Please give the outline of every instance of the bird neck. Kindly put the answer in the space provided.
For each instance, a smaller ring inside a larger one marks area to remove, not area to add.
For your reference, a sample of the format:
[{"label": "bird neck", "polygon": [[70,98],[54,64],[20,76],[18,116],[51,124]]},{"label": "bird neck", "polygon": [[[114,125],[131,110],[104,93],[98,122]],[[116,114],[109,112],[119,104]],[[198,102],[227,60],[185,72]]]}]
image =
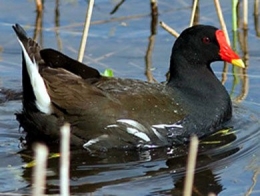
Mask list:
[{"label": "bird neck", "polygon": [[[217,78],[213,72],[209,65],[197,65],[193,64],[192,66],[187,64],[188,62],[184,60],[178,62],[178,67],[177,65],[175,60],[171,60],[170,77],[169,81],[167,85],[171,90],[174,94],[177,102],[184,106],[185,111],[187,111],[188,115],[187,124],[192,125],[194,121],[198,121],[201,123],[201,127],[196,128],[210,129],[214,129],[224,122],[230,119],[232,115],[232,107],[230,97],[228,93],[225,88]],[[184,63],[180,68],[180,62]],[[191,118],[196,117],[193,119]]]}]

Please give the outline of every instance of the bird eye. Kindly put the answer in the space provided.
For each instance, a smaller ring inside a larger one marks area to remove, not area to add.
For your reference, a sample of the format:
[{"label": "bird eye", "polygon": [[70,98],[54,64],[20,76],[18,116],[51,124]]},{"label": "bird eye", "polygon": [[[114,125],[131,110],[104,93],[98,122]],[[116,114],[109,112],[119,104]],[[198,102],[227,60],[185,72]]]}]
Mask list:
[{"label": "bird eye", "polygon": [[208,44],[211,42],[209,38],[207,37],[203,37],[202,39],[203,43]]}]

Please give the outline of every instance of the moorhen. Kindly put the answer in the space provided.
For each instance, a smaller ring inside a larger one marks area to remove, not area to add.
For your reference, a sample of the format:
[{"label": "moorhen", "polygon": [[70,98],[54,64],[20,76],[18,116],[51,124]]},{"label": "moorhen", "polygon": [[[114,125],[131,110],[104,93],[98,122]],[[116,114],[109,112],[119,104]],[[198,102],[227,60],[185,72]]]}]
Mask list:
[{"label": "moorhen", "polygon": [[38,141],[42,141],[48,144],[58,143],[60,138],[60,127],[67,121],[71,127],[71,145],[89,150],[105,151],[112,148],[129,149],[143,149],[170,146],[187,143],[191,134],[195,134],[201,138],[218,130],[232,117],[232,105],[229,95],[224,87],[213,73],[209,63],[216,61],[225,61],[244,68],[244,63],[235,52],[231,49],[226,40],[223,31],[212,26],[198,25],[185,29],[174,43],[170,60],[170,79],[165,83],[151,83],[139,80],[104,77],[95,69],[85,65],[53,49],[41,49],[37,43],[27,36],[22,27],[16,24],[13,28],[17,35],[22,48],[22,74],[23,96],[23,110],[17,114],[17,119],[27,134],[25,138],[28,144]]}]

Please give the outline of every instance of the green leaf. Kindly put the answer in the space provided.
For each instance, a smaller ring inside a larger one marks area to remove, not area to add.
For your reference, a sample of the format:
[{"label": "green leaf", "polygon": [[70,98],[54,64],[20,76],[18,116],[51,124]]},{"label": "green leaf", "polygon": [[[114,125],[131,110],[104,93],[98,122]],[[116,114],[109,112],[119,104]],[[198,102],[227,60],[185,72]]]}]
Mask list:
[{"label": "green leaf", "polygon": [[103,76],[110,77],[114,77],[114,75],[112,69],[106,69],[103,74]]}]

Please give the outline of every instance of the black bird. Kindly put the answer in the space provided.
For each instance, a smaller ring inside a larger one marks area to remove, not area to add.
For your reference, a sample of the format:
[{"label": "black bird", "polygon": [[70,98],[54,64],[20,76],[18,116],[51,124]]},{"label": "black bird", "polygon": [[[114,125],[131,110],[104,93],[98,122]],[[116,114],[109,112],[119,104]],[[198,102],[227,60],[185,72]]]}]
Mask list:
[{"label": "black bird", "polygon": [[138,80],[104,77],[95,69],[81,63],[53,49],[41,49],[37,43],[27,36],[22,27],[17,24],[12,27],[16,33],[22,48],[22,73],[23,95],[23,110],[17,114],[17,119],[26,132],[26,139],[29,145],[36,141],[42,141],[48,144],[58,143],[60,139],[60,127],[66,122],[70,123],[71,129],[71,145],[89,150],[105,150],[113,148],[128,149],[140,149],[155,148],[165,146],[171,146],[188,142],[191,134],[195,134],[200,138],[215,132],[232,117],[232,104],[229,95],[224,87],[213,73],[209,63],[216,61],[225,61],[244,68],[244,64],[237,54],[231,49],[226,40],[223,31],[211,26],[199,25],[188,28],[182,32],[174,44],[170,60],[170,79],[165,83],[150,83]]}]

